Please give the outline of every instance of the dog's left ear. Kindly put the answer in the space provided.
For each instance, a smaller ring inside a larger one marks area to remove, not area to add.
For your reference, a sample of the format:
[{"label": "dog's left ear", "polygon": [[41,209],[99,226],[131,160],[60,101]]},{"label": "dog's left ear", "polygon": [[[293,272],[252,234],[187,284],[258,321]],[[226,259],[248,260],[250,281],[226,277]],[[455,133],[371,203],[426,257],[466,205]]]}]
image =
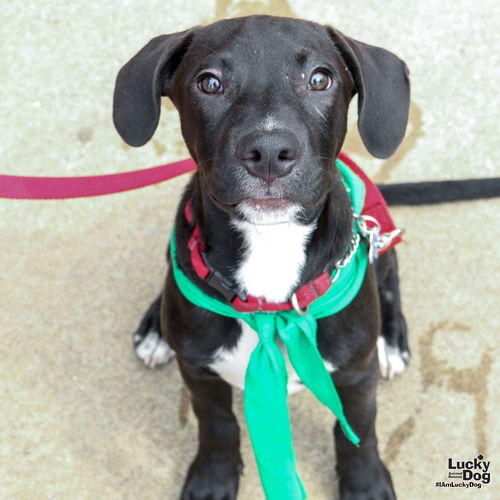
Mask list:
[{"label": "dog's left ear", "polygon": [[365,147],[374,156],[380,158],[387,158],[393,154],[403,139],[407,124],[410,100],[409,72],[405,63],[392,53],[384,49],[359,42],[344,35],[335,29],[327,27],[330,34],[353,76],[358,95],[358,128]]},{"label": "dog's left ear", "polygon": [[161,96],[169,94],[170,90],[169,86],[172,76],[191,40],[194,29],[172,34],[159,36],[153,39],[144,47],[126,64],[120,70],[116,80],[113,104],[113,120],[117,130],[124,141],[133,146],[142,146],[151,138],[155,131],[159,121]]}]

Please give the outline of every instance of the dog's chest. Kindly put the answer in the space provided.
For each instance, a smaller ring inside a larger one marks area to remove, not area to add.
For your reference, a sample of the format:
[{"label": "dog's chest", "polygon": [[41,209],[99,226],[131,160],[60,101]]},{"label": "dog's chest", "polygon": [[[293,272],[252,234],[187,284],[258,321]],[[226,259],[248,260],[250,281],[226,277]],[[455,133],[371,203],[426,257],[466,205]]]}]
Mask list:
[{"label": "dog's chest", "polygon": [[257,297],[262,297],[271,302],[285,302],[299,279],[306,257],[305,249],[311,233],[316,225],[302,225],[292,222],[280,224],[256,225],[245,222],[235,222],[234,226],[241,232],[244,242],[244,254],[235,276],[237,282],[241,289],[247,293]]},{"label": "dog's chest", "polygon": [[[239,222],[234,225],[241,231],[245,244],[245,253],[235,276],[239,286],[253,296],[264,297],[267,301],[280,302],[287,300],[298,280],[306,258],[305,249],[314,225],[306,226],[293,223],[270,225],[255,225]],[[241,328],[241,335],[234,349],[222,349],[216,353],[210,367],[231,385],[244,389],[245,373],[252,353],[258,343],[258,335],[244,320],[238,320]],[[279,338],[278,345],[284,354],[288,377],[288,393],[293,394],[304,387],[288,358],[286,351]],[[330,372],[334,370],[333,365],[325,360],[325,365]]]},{"label": "dog's chest", "polygon": [[[236,346],[232,349],[222,349],[215,354],[214,361],[208,366],[227,382],[233,386],[244,389],[245,381],[245,376],[250,357],[258,342],[258,335],[245,321],[238,319],[241,329],[241,335]],[[296,393],[305,387],[290,362],[283,343],[278,338],[277,343],[284,356],[288,378],[288,395]],[[324,360],[325,367],[330,372],[336,371],[336,367],[328,360]]]},{"label": "dog's chest", "polygon": [[[233,386],[244,389],[245,376],[250,357],[258,342],[258,335],[244,320],[237,320],[241,328],[241,335],[237,344],[233,349],[229,350],[224,349],[218,352],[215,356],[215,361],[210,364],[210,368],[216,372],[220,377]],[[278,340],[280,348],[284,354],[288,377],[288,394],[292,394],[301,390],[304,386],[290,363],[282,345]]]}]

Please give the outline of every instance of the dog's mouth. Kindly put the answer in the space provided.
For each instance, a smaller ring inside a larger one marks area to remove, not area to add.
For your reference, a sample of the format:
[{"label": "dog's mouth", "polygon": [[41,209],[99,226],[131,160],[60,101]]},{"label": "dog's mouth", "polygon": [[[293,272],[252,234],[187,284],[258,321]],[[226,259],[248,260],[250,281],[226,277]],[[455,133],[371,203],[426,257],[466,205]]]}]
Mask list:
[{"label": "dog's mouth", "polygon": [[272,197],[253,198],[247,198],[240,202],[236,208],[238,213],[247,221],[253,224],[277,224],[291,222],[300,210],[301,206],[289,199],[285,198]]},{"label": "dog's mouth", "polygon": [[289,199],[273,197],[264,197],[262,198],[249,198],[243,201],[247,207],[257,211],[277,211],[286,209],[294,203]]}]

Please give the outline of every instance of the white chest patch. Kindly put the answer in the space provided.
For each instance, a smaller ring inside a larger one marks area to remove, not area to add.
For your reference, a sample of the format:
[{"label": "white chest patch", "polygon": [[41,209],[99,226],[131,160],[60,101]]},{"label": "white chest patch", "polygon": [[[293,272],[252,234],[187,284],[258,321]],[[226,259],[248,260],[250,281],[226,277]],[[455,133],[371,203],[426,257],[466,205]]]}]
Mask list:
[{"label": "white chest patch", "polygon": [[271,302],[282,302],[287,300],[298,280],[306,258],[305,247],[316,224],[303,225],[293,222],[274,224],[253,224],[246,222],[238,221],[233,224],[242,234],[245,244],[245,253],[235,277],[240,287],[253,296],[262,297]]},{"label": "white chest patch", "polygon": [[[245,254],[234,277],[240,287],[253,296],[262,297],[271,302],[282,302],[287,300],[299,279],[306,257],[305,247],[316,224],[306,226],[293,222],[265,224],[254,224],[244,221],[233,221],[234,227],[241,231],[245,245]],[[242,333],[236,346],[230,350],[222,350],[216,353],[210,367],[231,385],[244,390],[245,376],[250,357],[259,340],[256,332],[244,321],[238,320]],[[304,387],[289,360],[283,345],[278,340],[278,345],[284,354],[288,377],[288,393],[293,394]],[[336,369],[330,362],[324,361],[328,371],[332,372]]]},{"label": "white chest patch", "polygon": [[[249,361],[251,355],[258,343],[258,335],[245,321],[237,319],[242,331],[239,341],[233,350],[223,350],[216,354],[214,362],[209,365],[218,375],[233,386],[244,389],[245,374]],[[284,354],[288,377],[288,395],[296,393],[305,387],[300,380],[289,360],[284,347],[280,344],[280,348]],[[330,372],[335,371],[335,367],[330,361],[324,361],[326,369]]]}]

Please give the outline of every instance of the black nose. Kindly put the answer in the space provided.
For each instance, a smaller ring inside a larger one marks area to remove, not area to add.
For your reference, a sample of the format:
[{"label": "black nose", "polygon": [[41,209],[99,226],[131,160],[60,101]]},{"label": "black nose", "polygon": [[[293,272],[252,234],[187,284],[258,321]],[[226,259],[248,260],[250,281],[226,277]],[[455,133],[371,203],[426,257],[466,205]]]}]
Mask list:
[{"label": "black nose", "polygon": [[297,140],[290,132],[283,130],[261,131],[257,130],[243,137],[240,141],[237,147],[237,155],[249,173],[254,176],[264,179],[268,182],[272,182],[275,178],[286,176],[292,171],[299,153],[299,145]]}]

